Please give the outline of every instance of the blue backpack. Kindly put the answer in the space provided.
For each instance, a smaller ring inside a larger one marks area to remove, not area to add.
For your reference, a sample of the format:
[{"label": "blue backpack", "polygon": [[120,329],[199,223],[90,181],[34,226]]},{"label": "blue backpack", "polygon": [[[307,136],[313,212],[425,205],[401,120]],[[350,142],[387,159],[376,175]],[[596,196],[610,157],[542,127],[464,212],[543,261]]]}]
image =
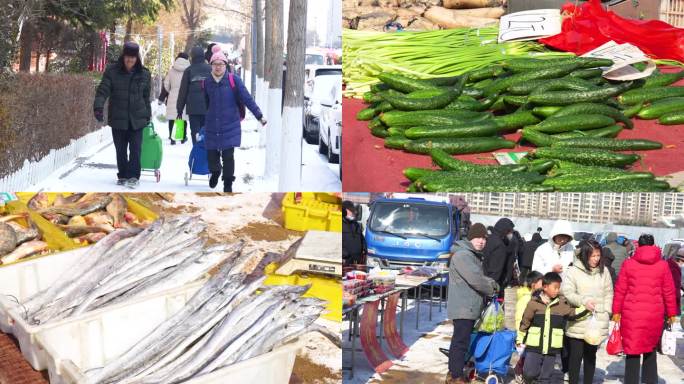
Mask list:
[{"label": "blue backpack", "polygon": [[514,348],[516,336],[516,332],[511,330],[503,330],[492,333],[479,332],[471,337],[470,354],[475,362],[475,368],[479,375],[490,373],[492,372],[501,375],[506,375]]}]

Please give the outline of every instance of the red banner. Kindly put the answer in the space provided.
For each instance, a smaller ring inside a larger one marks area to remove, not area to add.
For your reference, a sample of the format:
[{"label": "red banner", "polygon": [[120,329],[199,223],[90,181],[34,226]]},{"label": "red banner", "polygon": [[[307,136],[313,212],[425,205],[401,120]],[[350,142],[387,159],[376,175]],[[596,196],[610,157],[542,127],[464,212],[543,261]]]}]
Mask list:
[{"label": "red banner", "polygon": [[407,353],[409,349],[403,342],[397,330],[396,317],[396,310],[398,301],[401,293],[397,292],[389,296],[384,316],[384,333],[391,353],[398,358],[402,357]]},{"label": "red banner", "polygon": [[360,325],[360,341],[365,354],[369,362],[374,368],[377,373],[382,373],[388,370],[393,364],[387,357],[378,341],[376,329],[377,325],[378,309],[379,301],[375,301],[364,304]]}]

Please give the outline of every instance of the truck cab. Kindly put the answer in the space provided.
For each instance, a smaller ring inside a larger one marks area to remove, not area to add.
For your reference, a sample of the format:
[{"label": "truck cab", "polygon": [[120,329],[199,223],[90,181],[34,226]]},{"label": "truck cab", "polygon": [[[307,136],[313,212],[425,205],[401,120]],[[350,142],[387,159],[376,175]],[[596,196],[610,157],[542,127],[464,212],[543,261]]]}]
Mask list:
[{"label": "truck cab", "polygon": [[450,254],[450,249],[454,241],[460,239],[460,212],[447,199],[425,195],[424,197],[386,198],[380,198],[371,203],[370,213],[366,226],[366,238],[368,250],[368,265],[386,268],[400,269],[406,266],[444,266]]}]

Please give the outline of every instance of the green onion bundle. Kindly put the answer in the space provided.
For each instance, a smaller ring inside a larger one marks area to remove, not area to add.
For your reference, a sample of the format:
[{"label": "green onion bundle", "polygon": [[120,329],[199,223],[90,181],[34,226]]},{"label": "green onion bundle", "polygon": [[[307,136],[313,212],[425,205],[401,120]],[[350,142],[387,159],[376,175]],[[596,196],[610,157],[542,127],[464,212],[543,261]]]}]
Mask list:
[{"label": "green onion bundle", "polygon": [[413,78],[428,78],[461,74],[473,69],[481,68],[513,56],[563,56],[569,54],[549,51],[541,44],[534,42],[515,42],[497,43],[498,26],[483,28],[466,28],[413,32],[406,31],[393,33],[351,30],[343,30],[343,70],[346,87],[345,95],[351,97],[360,97],[370,90],[370,85],[378,83],[377,75],[382,72],[397,72]]}]

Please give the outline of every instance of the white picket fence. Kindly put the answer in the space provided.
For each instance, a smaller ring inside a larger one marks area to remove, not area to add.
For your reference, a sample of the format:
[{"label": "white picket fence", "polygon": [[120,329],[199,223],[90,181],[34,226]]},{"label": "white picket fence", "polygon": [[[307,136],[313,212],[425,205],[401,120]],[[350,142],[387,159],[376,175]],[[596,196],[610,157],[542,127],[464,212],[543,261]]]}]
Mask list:
[{"label": "white picket fence", "polygon": [[109,127],[103,127],[102,129],[88,134],[76,140],[71,140],[70,144],[65,147],[58,149],[53,149],[44,157],[35,163],[25,159],[23,166],[17,171],[0,179],[0,191],[13,192],[26,190],[29,187],[43,181],[57,170],[66,165],[75,159],[81,154],[85,152],[112,140]]}]

